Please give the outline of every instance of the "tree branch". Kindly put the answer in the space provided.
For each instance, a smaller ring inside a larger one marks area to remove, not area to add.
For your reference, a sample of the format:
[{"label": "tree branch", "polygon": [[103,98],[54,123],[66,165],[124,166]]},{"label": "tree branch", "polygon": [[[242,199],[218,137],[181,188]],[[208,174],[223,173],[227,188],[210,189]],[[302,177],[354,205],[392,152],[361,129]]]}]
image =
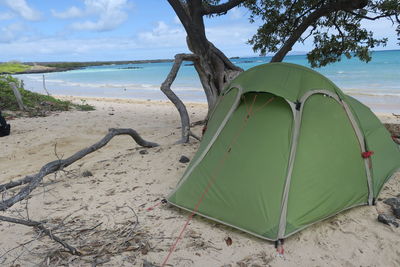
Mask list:
[{"label": "tree branch", "polygon": [[287,40],[284,44],[279,50],[272,58],[270,62],[281,62],[286,55],[292,48],[294,44],[298,41],[302,34],[306,31],[308,27],[318,20],[321,17],[331,12],[331,9],[325,8],[327,7],[322,7],[313,12],[306,18],[303,21],[292,34]]},{"label": "tree branch", "polygon": [[[89,147],[86,148],[79,151],[73,155],[63,160],[56,160],[46,164],[42,167],[38,173],[32,176],[28,176],[24,178],[20,181],[13,183],[18,183],[22,184],[26,181],[29,181],[27,186],[23,188],[15,195],[7,199],[0,202],[0,211],[4,211],[6,210],[18,202],[28,197],[31,192],[37,187],[38,187],[43,178],[47,175],[62,169],[70,165],[76,161],[93,152],[101,148],[107,144],[114,136],[121,135],[128,135],[132,137],[140,146],[147,147],[154,147],[158,146],[158,144],[144,140],[140,136],[135,130],[131,129],[117,129],[111,128],[106,136],[98,142]],[[7,184],[5,185],[1,185],[0,188],[6,188]]]},{"label": "tree branch", "polygon": [[391,14],[386,14],[373,17],[371,17],[357,13],[352,11],[349,11],[347,12],[355,16],[365,19],[373,21],[381,18],[386,18],[392,16],[397,14],[395,12]]},{"label": "tree branch", "polygon": [[2,192],[15,187],[25,184],[30,183],[34,177],[35,176],[27,176],[21,179],[16,181],[12,181],[8,183],[0,185],[0,192]]},{"label": "tree branch", "polygon": [[271,62],[281,62],[286,55],[292,48],[294,44],[298,41],[301,36],[307,29],[310,26],[314,23],[320,18],[329,14],[334,11],[344,11],[349,12],[356,9],[364,8],[368,4],[368,0],[337,0],[335,1],[329,2],[325,5],[317,9],[308,16],[302,22],[286,41],[284,44],[274,56],[271,60]]},{"label": "tree branch", "polygon": [[51,230],[50,230],[43,226],[43,223],[35,221],[30,220],[26,220],[8,217],[4,216],[0,216],[0,220],[12,223],[19,224],[27,226],[34,227],[41,231],[45,234],[50,238],[60,244],[70,252],[71,254],[76,255],[81,255],[81,254],[78,250],[59,238],[53,234],[52,234]]},{"label": "tree branch", "polygon": [[203,10],[202,14],[204,15],[208,15],[225,13],[231,9],[245,2],[245,0],[231,0],[227,2],[219,5],[203,5]]},{"label": "tree branch", "polygon": [[160,89],[168,98],[175,106],[178,110],[181,119],[182,133],[182,139],[177,143],[186,143],[189,141],[190,125],[190,121],[188,113],[186,108],[184,104],[176,94],[171,90],[171,86],[175,79],[179,70],[183,60],[186,60],[195,62],[198,60],[198,56],[191,54],[175,54],[175,60],[170,72],[165,80],[162,84]]}]

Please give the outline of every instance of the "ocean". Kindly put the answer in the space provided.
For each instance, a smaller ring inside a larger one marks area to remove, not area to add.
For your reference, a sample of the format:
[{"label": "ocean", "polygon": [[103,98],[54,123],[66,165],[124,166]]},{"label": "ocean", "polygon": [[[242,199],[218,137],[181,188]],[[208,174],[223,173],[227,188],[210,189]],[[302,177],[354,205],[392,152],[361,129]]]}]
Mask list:
[{"label": "ocean", "polygon": [[[167,100],[160,90],[160,86],[171,69],[172,62],[165,63],[154,63],[96,66],[81,69],[63,72],[45,73],[46,86],[49,92],[54,95],[68,95],[79,96],[145,99],[158,100]],[[372,61],[366,63],[354,58],[350,59],[344,58],[339,62],[315,70],[329,78],[345,92],[358,99],[376,112],[383,112],[400,113],[400,50],[392,50],[390,51],[376,51],[372,53]],[[184,101],[193,102],[207,102],[195,69],[189,62],[184,62],[173,85],[173,89]],[[24,81],[26,89],[38,92],[44,93],[43,84],[43,74],[25,74],[16,76]],[[232,59],[235,64],[246,70],[257,65],[268,63],[271,57],[248,57],[244,58]],[[310,67],[305,55],[292,55],[286,57],[284,61]]]}]

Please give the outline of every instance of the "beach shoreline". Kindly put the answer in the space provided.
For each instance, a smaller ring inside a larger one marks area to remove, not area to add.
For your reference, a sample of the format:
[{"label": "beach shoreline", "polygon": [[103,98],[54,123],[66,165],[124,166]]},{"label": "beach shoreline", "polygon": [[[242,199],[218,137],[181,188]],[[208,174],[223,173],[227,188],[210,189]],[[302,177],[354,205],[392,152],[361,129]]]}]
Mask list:
[{"label": "beach shoreline", "polygon": [[[149,244],[148,250],[128,251],[111,256],[103,266],[142,266],[144,260],[160,265],[190,214],[179,209],[167,206],[159,206],[150,212],[146,209],[155,205],[173,190],[188,165],[178,161],[182,155],[192,158],[200,143],[192,138],[190,144],[175,144],[181,133],[179,115],[173,104],[166,101],[152,101],[129,99],[101,98],[86,98],[74,96],[64,96],[60,98],[78,102],[83,100],[97,108],[93,111],[75,111],[55,113],[47,117],[12,119],[12,135],[0,139],[3,149],[0,159],[0,183],[18,179],[36,172],[45,164],[60,157],[65,158],[103,138],[109,128],[133,128],[146,140],[159,143],[160,147],[145,149],[139,146],[128,136],[116,137],[105,147],[80,160],[55,176],[50,175],[44,179],[46,186],[35,191],[33,197],[26,203],[17,204],[12,210],[21,211],[27,205],[32,219],[55,222],[69,216],[65,223],[89,228],[100,223],[99,230],[113,230],[132,221],[132,212],[122,207],[130,207],[137,213],[139,223],[136,230],[144,234],[144,238]],[[389,212],[389,208],[381,201],[400,192],[400,173],[397,173],[384,187],[376,206],[365,206],[351,209],[314,225],[288,238],[285,243],[285,257],[278,256],[273,244],[231,228],[197,216],[190,223],[169,262],[174,266],[382,266],[400,266],[400,230],[377,222],[378,213]],[[0,248],[4,251],[35,238],[35,233],[31,228],[0,222]],[[25,252],[19,259],[21,266],[31,266],[45,259],[46,253],[59,246],[46,237],[26,245],[26,251],[32,250],[36,253]],[[208,106],[204,103],[186,103],[192,123],[204,119]],[[400,119],[390,114],[377,114],[383,122],[400,123]],[[90,255],[81,258],[77,257],[70,263],[74,266],[90,264]],[[95,238],[96,234],[88,235],[81,233],[78,240],[68,239],[74,244]],[[197,126],[192,129],[196,135],[201,135],[202,126]],[[7,262],[20,254],[16,253],[8,256]],[[232,246],[226,243],[226,237],[232,238]],[[90,171],[93,176],[83,176],[84,171]],[[5,215],[16,215],[9,210]]]},{"label": "beach shoreline", "polygon": [[[160,86],[165,80],[172,67],[173,62],[143,63],[138,62],[122,65],[109,65],[88,67],[83,69],[57,73],[57,72],[45,74],[45,83],[48,91],[54,95],[73,95],[85,97],[97,97],[101,96],[108,97],[160,100],[167,100],[160,90]],[[372,60],[367,64],[356,59],[345,59],[334,64],[312,70],[321,74],[334,83],[345,93],[356,98],[376,112],[400,113],[400,92],[399,79],[400,75],[399,68],[400,51],[393,51],[374,52]],[[185,102],[201,102],[206,103],[206,97],[197,73],[194,67],[183,63],[171,88]],[[16,77],[24,80],[25,88],[40,93],[46,93],[43,89],[43,75],[35,74],[16,75]],[[238,58],[232,59],[232,63],[246,70],[270,62],[271,57],[261,57]],[[285,58],[285,62],[310,67],[306,55],[292,55]]]}]

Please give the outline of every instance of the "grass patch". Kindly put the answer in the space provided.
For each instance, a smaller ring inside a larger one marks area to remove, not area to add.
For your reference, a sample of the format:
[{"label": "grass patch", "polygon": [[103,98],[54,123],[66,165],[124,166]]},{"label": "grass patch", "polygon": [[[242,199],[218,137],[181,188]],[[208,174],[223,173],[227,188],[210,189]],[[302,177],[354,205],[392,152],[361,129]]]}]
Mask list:
[{"label": "grass patch", "polygon": [[23,64],[16,62],[8,62],[6,63],[1,63],[0,66],[0,73],[8,73],[10,74],[18,72],[22,72],[27,70],[31,68],[31,66]]},{"label": "grass patch", "polygon": [[13,113],[15,112],[19,112],[19,107],[10,84],[12,82],[16,84],[21,94],[24,104],[28,109],[25,114],[21,114],[19,115],[38,116],[45,116],[49,113],[55,111],[65,111],[73,109],[78,110],[87,111],[94,110],[94,107],[88,104],[84,101],[82,101],[82,104],[76,104],[69,101],[60,100],[50,96],[32,92],[23,88],[21,81],[17,79],[10,76],[0,76],[0,86],[0,110],[8,111]]}]

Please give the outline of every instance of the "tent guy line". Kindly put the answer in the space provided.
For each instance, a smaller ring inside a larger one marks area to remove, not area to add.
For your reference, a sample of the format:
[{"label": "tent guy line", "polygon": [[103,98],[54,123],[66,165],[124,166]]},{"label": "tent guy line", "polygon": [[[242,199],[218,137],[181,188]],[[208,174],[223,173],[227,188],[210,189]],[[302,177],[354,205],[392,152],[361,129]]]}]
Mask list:
[{"label": "tent guy line", "polygon": [[[253,112],[253,107],[257,97],[255,94],[253,100],[249,108],[248,109],[245,99],[244,102],[245,106],[247,115],[243,119],[242,127],[238,131],[228,146],[228,148],[223,156],[220,160],[218,166],[217,164],[218,170],[216,167],[212,172],[213,174],[209,180],[206,187],[198,200],[196,205],[193,210],[189,215],[177,238],[170,248],[169,252],[163,262],[161,266],[165,266],[176,247],[178,243],[181,239],[188,225],[197,211],[200,205],[217,178],[219,178],[217,174],[223,166],[231,151],[232,146],[236,143],[238,138],[246,126],[250,118],[255,112],[260,110],[260,108]],[[266,103],[261,107],[264,107],[270,103],[273,99],[267,99]]]}]

